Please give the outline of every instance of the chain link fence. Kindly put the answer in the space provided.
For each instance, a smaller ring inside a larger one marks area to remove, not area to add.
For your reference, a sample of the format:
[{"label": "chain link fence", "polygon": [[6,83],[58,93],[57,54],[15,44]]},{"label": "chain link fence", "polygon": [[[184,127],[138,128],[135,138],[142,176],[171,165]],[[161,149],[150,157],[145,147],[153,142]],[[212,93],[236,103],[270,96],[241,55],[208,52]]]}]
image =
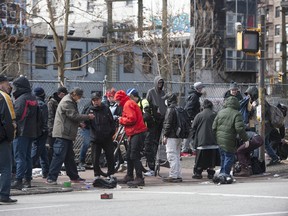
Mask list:
[{"label": "chain link fence", "polygon": [[[139,81],[125,82],[111,82],[106,80],[100,81],[89,81],[69,80],[65,80],[65,87],[70,91],[75,87],[81,87],[84,91],[84,96],[78,106],[80,113],[86,104],[90,102],[90,94],[96,91],[102,92],[102,94],[105,94],[106,90],[113,88],[117,90],[123,90],[125,91],[130,88],[135,88],[139,93],[139,95],[145,98],[148,90],[154,87],[154,83],[152,82]],[[214,105],[214,110],[219,111],[223,106],[223,97],[225,93],[229,88],[229,83],[204,83],[205,86],[204,91],[205,91],[200,100],[201,104],[206,98],[212,101]],[[275,105],[281,103],[288,106],[288,100],[286,95],[288,95],[288,85],[279,85],[268,84],[265,86],[266,92],[266,98],[268,102]],[[191,88],[192,83],[186,83],[173,82],[169,83],[165,83],[165,90],[170,92],[181,93],[179,104],[183,106]],[[59,85],[59,81],[43,80],[30,80],[31,85],[33,89],[39,86],[44,89],[46,93],[47,99],[56,92]],[[77,138],[74,145],[76,160],[77,162],[79,159],[80,150],[82,143],[82,138],[79,132]],[[238,83],[239,89],[242,94],[246,91],[249,86],[258,86],[254,83],[246,83],[244,84]],[[87,155],[87,160],[91,162],[91,155],[89,151]],[[285,122],[286,128],[288,125],[288,121],[286,116]]]}]

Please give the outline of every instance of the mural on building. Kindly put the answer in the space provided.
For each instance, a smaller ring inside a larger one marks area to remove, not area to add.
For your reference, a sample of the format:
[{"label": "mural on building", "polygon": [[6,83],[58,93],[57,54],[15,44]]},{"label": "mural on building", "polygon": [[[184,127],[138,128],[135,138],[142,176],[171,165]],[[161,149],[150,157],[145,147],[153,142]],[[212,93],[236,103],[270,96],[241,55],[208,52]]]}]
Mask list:
[{"label": "mural on building", "polygon": [[20,0],[16,1],[12,3],[7,2],[4,0],[0,0],[0,21],[1,19],[0,26],[1,34],[10,35],[22,35],[22,36],[26,34],[27,26],[25,15],[25,4],[21,3]]}]

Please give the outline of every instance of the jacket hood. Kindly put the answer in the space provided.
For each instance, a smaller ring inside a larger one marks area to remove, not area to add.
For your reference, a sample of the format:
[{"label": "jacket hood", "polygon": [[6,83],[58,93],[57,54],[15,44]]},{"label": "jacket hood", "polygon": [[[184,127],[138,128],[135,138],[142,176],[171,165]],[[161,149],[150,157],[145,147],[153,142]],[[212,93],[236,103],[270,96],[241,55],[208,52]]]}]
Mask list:
[{"label": "jacket hood", "polygon": [[157,91],[162,90],[164,86],[164,84],[163,85],[161,89],[158,88],[158,82],[161,80],[163,80],[164,83],[164,81],[164,79],[160,76],[156,76],[154,79],[154,86],[156,90]]},{"label": "jacket hood", "polygon": [[117,91],[114,97],[114,100],[121,102],[119,104],[119,106],[122,106],[123,107],[126,101],[130,99],[129,98],[126,93],[122,90],[118,90],[120,91]]},{"label": "jacket hood", "polygon": [[250,87],[247,87],[249,88],[245,91],[245,95],[249,94],[251,97],[252,101],[254,101],[258,99],[258,88],[254,86]]},{"label": "jacket hood", "polygon": [[168,93],[166,94],[161,98],[167,100],[168,104],[168,106],[172,104],[177,104],[177,95],[174,93]]},{"label": "jacket hood", "polygon": [[230,108],[237,110],[241,109],[240,108],[240,104],[237,98],[232,96],[230,97],[228,97],[225,102],[224,105],[225,108],[229,107]]},{"label": "jacket hood", "polygon": [[202,95],[203,94],[199,92],[193,87],[195,86],[191,86],[191,87],[188,92],[189,95],[193,94],[197,94],[200,98]]},{"label": "jacket hood", "polygon": [[12,86],[13,84],[13,88],[12,93],[15,98],[16,98],[25,93],[31,92],[32,91],[30,85],[30,84],[27,78],[23,77],[20,77],[14,80]]}]

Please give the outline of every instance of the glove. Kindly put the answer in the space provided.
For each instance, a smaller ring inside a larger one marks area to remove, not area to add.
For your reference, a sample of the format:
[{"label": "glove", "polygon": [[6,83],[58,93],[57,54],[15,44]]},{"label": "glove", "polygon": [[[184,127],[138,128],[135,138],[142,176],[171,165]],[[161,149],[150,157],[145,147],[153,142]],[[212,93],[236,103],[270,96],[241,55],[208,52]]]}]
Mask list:
[{"label": "glove", "polygon": [[243,144],[245,144],[245,148],[248,148],[250,143],[248,142],[250,141],[247,141]]},{"label": "glove", "polygon": [[167,144],[167,137],[163,136],[162,142],[164,146],[165,145]]}]

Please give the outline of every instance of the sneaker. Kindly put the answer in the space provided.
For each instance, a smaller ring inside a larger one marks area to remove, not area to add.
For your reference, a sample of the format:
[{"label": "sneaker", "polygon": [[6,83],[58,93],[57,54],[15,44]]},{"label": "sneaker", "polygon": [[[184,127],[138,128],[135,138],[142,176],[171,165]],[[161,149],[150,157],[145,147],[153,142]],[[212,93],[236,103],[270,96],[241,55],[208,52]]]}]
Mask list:
[{"label": "sneaker", "polygon": [[127,185],[130,187],[145,186],[144,178],[136,177],[135,180],[127,182]]},{"label": "sneaker", "polygon": [[86,170],[86,164],[81,162],[80,162],[77,167],[77,171],[82,172]]},{"label": "sneaker", "polygon": [[15,180],[11,185],[11,189],[15,189],[22,190],[23,186],[22,180]]},{"label": "sneaker", "polygon": [[127,170],[127,163],[122,163],[124,164],[121,164],[118,170],[118,172],[125,172],[123,171]]},{"label": "sneaker", "polygon": [[23,184],[23,188],[31,188],[31,180],[24,180]]},{"label": "sneaker", "polygon": [[163,180],[161,181],[166,182],[175,183],[182,182],[182,178],[177,178],[169,177],[165,177],[161,179]]},{"label": "sneaker", "polygon": [[195,173],[197,174],[193,174],[192,178],[195,179],[202,179],[204,177],[200,174],[199,174]]},{"label": "sneaker", "polygon": [[10,197],[5,199],[3,198],[1,198],[0,201],[0,205],[7,205],[16,204],[17,200],[15,199],[11,199]]},{"label": "sneaker", "polygon": [[46,183],[52,185],[57,185],[57,181],[51,180],[52,179],[48,179],[47,178]]},{"label": "sneaker", "polygon": [[70,180],[72,184],[73,183],[84,183],[86,180],[82,178],[78,177],[80,178],[78,178],[74,180]]},{"label": "sneaker", "polygon": [[280,164],[281,162],[279,158],[278,158],[274,160],[271,159],[267,165],[265,166],[270,166]]},{"label": "sneaker", "polygon": [[134,177],[132,176],[125,175],[123,179],[119,179],[118,182],[120,184],[127,184],[129,182],[134,180]]},{"label": "sneaker", "polygon": [[143,176],[155,176],[155,171],[151,170],[149,170],[143,174],[145,175]]}]

